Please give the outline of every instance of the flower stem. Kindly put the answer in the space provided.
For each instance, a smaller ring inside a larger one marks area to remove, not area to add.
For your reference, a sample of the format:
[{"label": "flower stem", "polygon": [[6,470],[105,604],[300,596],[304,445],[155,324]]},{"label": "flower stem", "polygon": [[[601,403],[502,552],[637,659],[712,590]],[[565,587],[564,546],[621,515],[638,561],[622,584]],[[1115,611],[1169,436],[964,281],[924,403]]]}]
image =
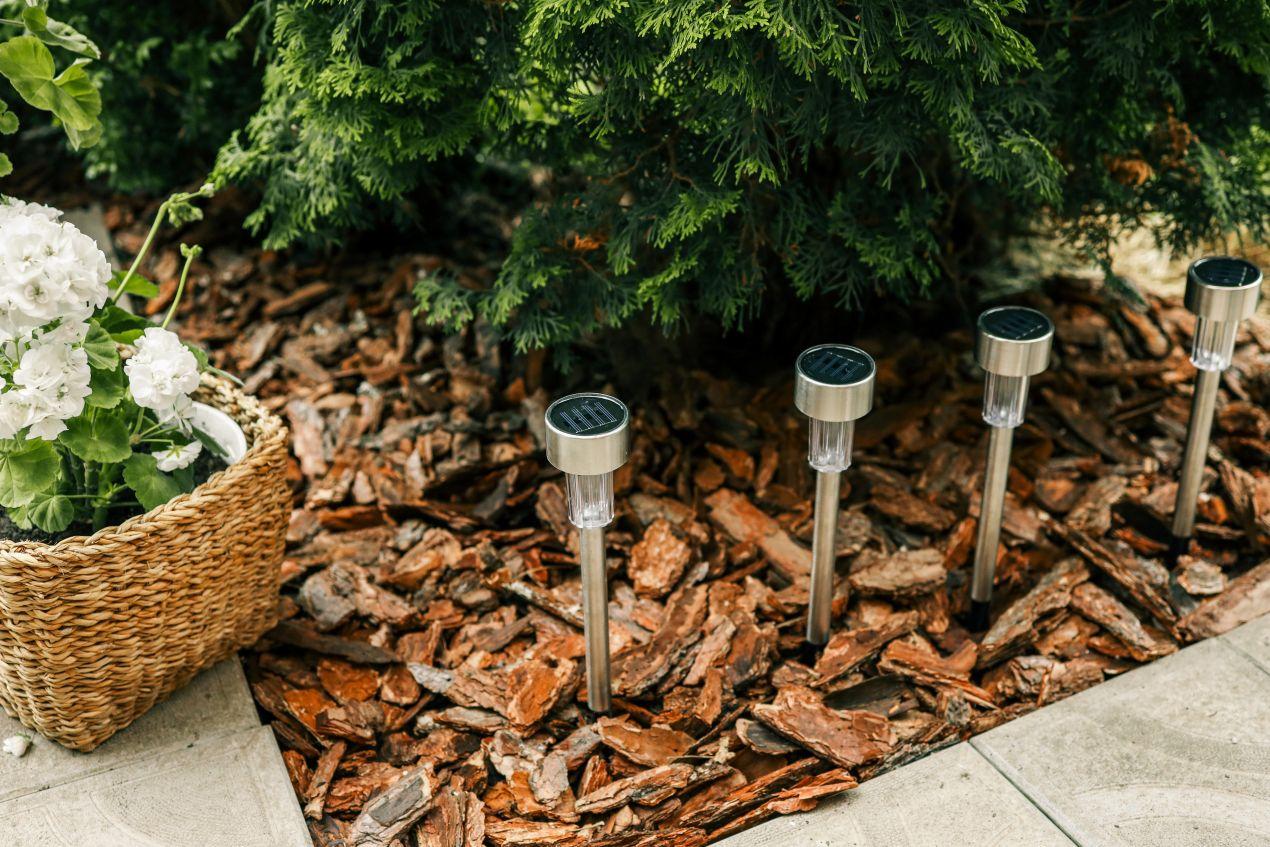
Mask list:
[{"label": "flower stem", "polygon": [[161,325],[162,328],[166,329],[175,316],[185,288],[189,272],[193,262],[199,253],[195,250],[191,250],[186,255],[186,259],[178,283],[178,287],[168,311]]},{"label": "flower stem", "polygon": [[128,270],[111,296],[111,302],[116,302],[123,292],[128,283],[134,275],[148,252],[166,215],[170,201],[170,199],[163,202],[156,213],[154,221],[144,241],[140,250],[136,255]]}]

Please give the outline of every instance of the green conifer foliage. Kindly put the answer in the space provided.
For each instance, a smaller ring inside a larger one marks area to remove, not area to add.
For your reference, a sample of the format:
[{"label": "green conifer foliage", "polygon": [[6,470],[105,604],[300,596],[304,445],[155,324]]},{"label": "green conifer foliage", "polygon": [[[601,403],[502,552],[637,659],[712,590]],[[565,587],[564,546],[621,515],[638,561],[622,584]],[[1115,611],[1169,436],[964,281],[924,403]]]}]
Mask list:
[{"label": "green conifer foliage", "polygon": [[1119,227],[1146,221],[1177,249],[1236,226],[1264,238],[1270,218],[1270,7],[1262,0],[903,0],[540,0],[473,2],[422,0],[276,0],[262,106],[220,156],[217,178],[260,186],[262,200],[249,223],[272,246],[328,235],[375,222],[379,210],[398,206],[447,158],[527,167],[544,176],[520,220],[501,271],[489,289],[474,291],[434,276],[418,286],[421,309],[433,320],[461,323],[483,314],[525,348],[562,344],[641,315],[670,330],[693,312],[742,326],[769,297],[826,295],[847,306],[873,293],[912,298],[963,276],[989,243],[1048,213],[1098,257]]}]

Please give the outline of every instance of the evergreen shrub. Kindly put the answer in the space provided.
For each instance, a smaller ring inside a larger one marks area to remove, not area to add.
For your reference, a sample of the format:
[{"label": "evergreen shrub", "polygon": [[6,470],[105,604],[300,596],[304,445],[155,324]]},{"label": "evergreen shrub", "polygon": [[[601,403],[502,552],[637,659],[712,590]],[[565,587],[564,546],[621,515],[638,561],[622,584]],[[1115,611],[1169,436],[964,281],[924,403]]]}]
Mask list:
[{"label": "evergreen shrub", "polygon": [[482,314],[526,348],[565,344],[585,333],[641,316],[669,329],[698,314],[740,327],[769,299],[793,294],[852,306],[868,296],[922,297],[963,279],[1010,234],[1041,219],[1055,223],[1098,260],[1120,228],[1146,224],[1177,251],[1236,228],[1263,239],[1270,224],[1270,6],[1263,0],[747,0],[450,0],[271,0],[260,106],[220,154],[215,179],[256,186],[261,202],[248,223],[271,247],[330,237],[386,220],[427,228],[435,222],[410,218],[411,200],[425,184],[458,194],[469,187],[443,183],[448,174],[495,171],[522,179],[523,209],[495,282],[479,291],[436,275],[420,282],[419,307],[432,319],[460,324]]}]

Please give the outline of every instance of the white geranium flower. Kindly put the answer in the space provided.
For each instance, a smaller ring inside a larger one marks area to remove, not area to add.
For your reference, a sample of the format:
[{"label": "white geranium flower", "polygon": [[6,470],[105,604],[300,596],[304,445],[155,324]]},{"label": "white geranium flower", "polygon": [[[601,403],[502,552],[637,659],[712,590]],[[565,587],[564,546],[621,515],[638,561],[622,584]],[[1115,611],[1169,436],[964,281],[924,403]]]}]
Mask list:
[{"label": "white geranium flower", "polygon": [[199,386],[198,363],[194,356],[180,341],[177,335],[159,327],[150,327],[135,343],[136,351],[124,364],[133,398],[138,405],[153,410],[161,423],[183,425],[192,405],[189,395]]},{"label": "white geranium flower", "polygon": [[25,755],[31,745],[31,740],[29,736],[23,734],[19,734],[5,738],[2,745],[5,753],[20,758]]},{"label": "white geranium flower", "polygon": [[86,399],[91,392],[91,370],[86,352],[77,343],[79,331],[73,324],[64,328],[60,327],[32,339],[21,353],[18,365],[12,376],[13,388],[0,395],[0,438],[11,438],[24,429],[33,437],[51,440],[66,429],[65,421],[82,414]]},{"label": "white geranium flower", "polygon": [[36,420],[37,415],[35,405],[25,391],[18,390],[11,390],[0,395],[0,438],[9,439],[16,437],[19,433]]},{"label": "white geranium flower", "polygon": [[41,216],[53,221],[60,220],[62,212],[50,206],[21,200],[10,196],[0,196],[0,218],[12,215],[32,215]]},{"label": "white geranium flower", "polygon": [[202,443],[196,440],[184,445],[174,445],[155,453],[157,468],[162,471],[169,472],[185,468],[192,464],[202,452]]},{"label": "white geranium flower", "polygon": [[41,327],[59,318],[72,323],[87,320],[95,309],[103,305],[109,295],[110,268],[105,256],[95,242],[72,225],[58,220],[56,211],[33,204],[10,202],[0,206],[0,341],[25,340]]}]

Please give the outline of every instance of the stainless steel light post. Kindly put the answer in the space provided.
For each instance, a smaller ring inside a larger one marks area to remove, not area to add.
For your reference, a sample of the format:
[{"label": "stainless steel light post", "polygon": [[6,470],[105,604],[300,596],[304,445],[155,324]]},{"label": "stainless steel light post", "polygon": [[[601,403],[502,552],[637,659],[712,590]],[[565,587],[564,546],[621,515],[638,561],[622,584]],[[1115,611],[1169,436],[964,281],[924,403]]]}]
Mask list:
[{"label": "stainless steel light post", "polygon": [[1023,307],[1008,306],[990,309],[980,315],[976,343],[976,360],[986,373],[982,415],[990,431],[980,510],[971,594],[970,627],[976,631],[987,629],[1009,466],[1013,429],[1023,423],[1030,378],[1044,371],[1049,364],[1054,328],[1050,318],[1038,311]]},{"label": "stainless steel light post", "polygon": [[1231,257],[1210,257],[1197,260],[1189,266],[1184,303],[1197,317],[1190,359],[1197,369],[1189,427],[1180,476],[1172,528],[1174,558],[1187,550],[1194,528],[1197,499],[1202,481],[1221,373],[1231,364],[1238,324],[1255,313],[1263,275],[1257,266],[1245,260]]},{"label": "stainless steel light post", "polygon": [[611,708],[610,661],[608,640],[607,585],[603,528],[612,521],[614,510],[613,472],[627,461],[630,449],[629,414],[624,404],[611,396],[595,393],[581,393],[567,396],[554,402],[545,412],[547,460],[555,467],[565,473],[570,521],[579,529],[579,539],[585,634],[588,704],[593,711],[604,712]]},{"label": "stainless steel light post", "polygon": [[811,579],[806,637],[813,644],[825,644],[829,638],[836,554],[836,531],[841,475],[850,465],[855,421],[869,412],[872,406],[876,367],[871,357],[862,350],[848,345],[827,344],[813,347],[803,352],[796,361],[795,406],[810,418],[808,462],[817,473]]}]

